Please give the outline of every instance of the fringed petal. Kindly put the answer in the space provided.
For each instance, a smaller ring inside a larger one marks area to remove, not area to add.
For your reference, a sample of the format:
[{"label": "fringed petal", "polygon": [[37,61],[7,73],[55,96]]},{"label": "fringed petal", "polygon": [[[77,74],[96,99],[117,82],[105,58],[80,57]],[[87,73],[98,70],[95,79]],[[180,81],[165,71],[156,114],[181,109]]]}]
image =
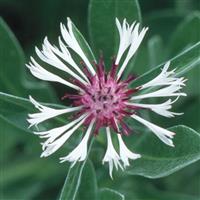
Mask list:
[{"label": "fringed petal", "polygon": [[61,32],[63,38],[67,45],[81,57],[88,68],[93,75],[97,74],[96,73],[93,68],[91,64],[81,48],[73,32],[73,26],[71,20],[68,18],[67,17],[68,23],[67,22],[68,30],[66,28],[62,23],[60,24]]},{"label": "fringed petal", "polygon": [[57,82],[65,85],[79,91],[81,90],[81,88],[67,81],[52,73],[48,71],[42,67],[31,57],[31,62],[25,66],[27,66],[27,67],[34,76],[39,79],[52,82]]},{"label": "fringed petal", "polygon": [[72,162],[72,166],[70,167],[73,167],[77,161],[81,161],[85,160],[85,159],[87,155],[87,150],[88,142],[92,129],[92,128],[94,124],[94,119],[90,124],[87,130],[85,135],[77,147],[70,153],[65,157],[60,158],[61,161],[59,162],[63,162],[67,161]]},{"label": "fringed petal", "polygon": [[115,150],[114,146],[113,146],[111,137],[110,128],[108,127],[106,128],[107,140],[107,149],[105,155],[103,159],[103,165],[106,162],[108,162],[109,166],[109,173],[111,178],[113,179],[112,175],[113,167],[114,165],[117,170],[118,170],[118,166],[119,167],[123,170],[123,168],[120,162],[120,158],[118,154]]},{"label": "fringed petal", "polygon": [[120,134],[118,134],[119,148],[120,154],[120,158],[123,162],[125,168],[126,167],[130,165],[129,163],[129,159],[135,160],[136,159],[140,158],[141,156],[140,154],[136,154],[130,151],[126,146]]},{"label": "fringed petal", "polygon": [[84,122],[85,118],[84,117],[81,121],[72,128],[66,132],[60,137],[56,140],[51,143],[42,144],[43,146],[43,150],[44,150],[42,154],[41,153],[41,157],[46,157],[52,154],[60,148],[68,139]]},{"label": "fringed petal", "polygon": [[55,109],[42,105],[31,97],[30,95],[29,98],[32,104],[40,111],[39,113],[29,114],[29,119],[26,120],[30,123],[30,127],[34,125],[37,125],[42,122],[47,120],[48,119],[56,117],[56,116],[71,112],[79,111],[82,107],[83,106],[69,108],[63,109]]},{"label": "fringed petal", "polygon": [[138,22],[134,27],[134,28],[131,34],[131,42],[130,47],[129,49],[126,57],[117,75],[117,77],[119,80],[126,67],[128,63],[135,53],[139,47],[148,29],[149,28],[143,28],[140,33],[139,31],[139,27],[140,25]]},{"label": "fringed petal", "polygon": [[156,113],[165,117],[174,117],[176,115],[181,115],[184,113],[177,113],[169,111],[172,107],[172,105],[177,99],[173,101],[170,99],[164,102],[165,103],[157,104],[150,104],[134,103],[127,103],[127,105],[129,105],[141,108],[146,108],[151,110]]},{"label": "fringed petal", "polygon": [[166,144],[170,146],[174,147],[173,141],[172,140],[175,134],[174,132],[169,131],[166,129],[160,127],[147,121],[136,115],[135,115],[130,116],[134,119],[138,121],[147,127],[161,140]]}]

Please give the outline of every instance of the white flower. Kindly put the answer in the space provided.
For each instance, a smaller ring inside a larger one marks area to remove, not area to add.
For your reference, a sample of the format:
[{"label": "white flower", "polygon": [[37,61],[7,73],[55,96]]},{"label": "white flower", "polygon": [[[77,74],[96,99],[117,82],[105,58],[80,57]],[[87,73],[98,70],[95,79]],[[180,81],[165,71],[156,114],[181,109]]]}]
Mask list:
[{"label": "white flower", "polygon": [[136,159],[140,158],[141,156],[140,154],[136,154],[132,152],[128,149],[123,141],[123,140],[120,134],[118,134],[119,148],[120,148],[119,152],[120,150],[120,157],[124,164],[124,167],[126,167],[130,165],[129,163],[129,159],[135,160]]},{"label": "white flower", "polygon": [[106,128],[107,140],[107,149],[105,155],[103,159],[103,165],[106,162],[108,162],[109,166],[109,173],[111,178],[113,178],[112,175],[113,167],[114,165],[117,170],[118,170],[118,166],[119,167],[123,170],[123,168],[120,162],[120,157],[117,152],[116,152],[112,143],[111,135],[110,130],[110,128],[108,127]]},{"label": "white flower", "polygon": [[69,47],[81,57],[92,74],[93,75],[97,74],[96,73],[87,57],[86,57],[77,40],[73,32],[73,25],[70,19],[71,18],[67,18],[68,20],[68,24],[67,22],[68,27],[68,31],[66,28],[62,23],[60,25],[61,33],[64,40]]},{"label": "white flower", "polygon": [[43,143],[42,144],[43,150],[50,144],[53,142],[60,136],[65,132],[74,126],[84,118],[87,116],[85,115],[83,115],[81,116],[75,120],[74,120],[67,124],[63,126],[59,127],[46,131],[39,132],[35,132],[33,133],[40,136],[40,138],[49,138]]},{"label": "white flower", "polygon": [[49,119],[57,116],[63,114],[76,111],[81,110],[82,107],[81,106],[69,108],[63,109],[56,109],[50,108],[46,106],[41,105],[41,104],[36,101],[30,96],[29,98],[32,104],[40,111],[39,113],[29,114],[29,119],[26,120],[30,123],[30,127],[34,125],[38,125],[40,123]]},{"label": "white flower", "polygon": [[[87,82],[77,74],[70,69],[67,65],[62,62],[58,56],[59,56],[70,63],[83,77],[87,80],[86,76],[79,70],[77,70],[78,68],[76,67],[78,67],[73,60],[70,55],[69,52],[68,53],[66,49],[64,53],[60,51],[55,47],[52,46],[46,37],[44,40],[43,50],[41,52],[36,46],[36,52],[38,56],[41,60],[54,67],[68,73],[70,75],[84,84],[87,84]],[[63,46],[61,39],[60,41],[61,47]],[[63,48],[64,50],[64,47]]]},{"label": "white flower", "polygon": [[184,82],[186,81],[183,77],[181,78],[177,78],[173,75],[175,75],[175,70],[170,71],[166,71],[168,70],[170,65],[170,61],[169,61],[164,65],[163,69],[159,75],[157,76],[152,80],[142,85],[141,88],[142,89],[155,86],[173,85],[185,86]]},{"label": "white flower", "polygon": [[131,100],[143,99],[147,98],[160,97],[173,97],[186,96],[186,94],[182,92],[180,92],[180,88],[181,89],[183,88],[179,85],[171,85],[166,87],[165,87],[156,91],[149,93],[135,96],[131,97]]},{"label": "white flower", "polygon": [[31,57],[31,61],[33,61],[28,64],[30,65],[26,65],[34,76],[42,80],[54,82],[57,82],[63,84],[76,90],[80,90],[81,92],[81,88],[67,81],[52,73],[46,70],[42,67]]},{"label": "white flower", "polygon": [[172,105],[177,99],[173,101],[170,99],[164,102],[165,103],[157,104],[150,104],[134,103],[127,103],[127,105],[131,105],[136,107],[147,108],[160,115],[167,117],[174,117],[176,115],[180,115],[184,113],[177,113],[169,111],[172,107]]},{"label": "white flower", "polygon": [[74,164],[78,161],[82,161],[85,160],[85,159],[87,155],[87,148],[88,142],[92,129],[94,123],[94,119],[90,124],[87,130],[85,135],[82,140],[79,144],[68,156],[60,158],[61,162],[63,162],[68,161],[73,162],[72,166],[73,168]]},{"label": "white flower", "polygon": [[[79,144],[66,156],[60,158],[60,162],[68,161],[72,163],[71,168],[75,163],[87,159],[89,138],[92,134],[97,135],[100,128],[106,128],[107,144],[107,149],[102,162],[107,162],[109,166],[109,173],[112,179],[113,167],[123,169],[130,165],[129,160],[139,159],[142,155],[131,152],[126,146],[121,136],[127,135],[131,132],[131,128],[126,124],[125,119],[129,117],[141,123],[148,128],[161,140],[168,145],[174,147],[173,140],[175,133],[160,127],[140,117],[138,112],[142,109],[147,109],[165,117],[172,117],[183,113],[176,113],[170,110],[180,96],[187,96],[181,90],[184,85],[186,80],[182,77],[176,77],[176,70],[169,70],[171,62],[167,62],[159,74],[151,80],[136,88],[130,88],[130,83],[133,79],[130,75],[126,80],[122,80],[123,73],[131,59],[139,47],[148,29],[144,28],[140,29],[140,23],[133,22],[130,26],[124,18],[122,26],[117,18],[116,25],[119,32],[119,47],[116,53],[116,59],[113,63],[109,72],[106,74],[103,58],[101,57],[99,63],[91,64],[94,61],[89,60],[82,49],[76,34],[76,28],[68,17],[67,28],[61,22],[60,26],[61,30],[61,35],[58,39],[59,46],[51,45],[46,36],[41,51],[36,46],[36,52],[41,61],[50,66],[48,70],[33,58],[31,56],[31,61],[27,66],[30,71],[36,78],[47,81],[60,83],[72,89],[72,94],[65,94],[64,98],[69,98],[72,102],[72,106],[60,109],[53,108],[43,105],[35,100],[30,95],[30,102],[40,111],[29,115],[28,121],[31,127],[50,119],[61,115],[70,114],[72,118],[68,124],[48,130],[35,132],[33,133],[46,140],[42,144],[42,152],[41,157],[46,157],[56,152],[82,125],[88,128]],[[156,104],[140,103],[136,101],[140,100],[154,98],[162,98],[165,97],[175,97],[175,101],[169,98],[162,103]],[[119,153],[115,148],[112,142],[111,129],[117,133],[119,145]],[[80,60],[77,63],[72,56],[75,53]],[[64,72],[63,76],[57,75],[57,71]],[[63,78],[66,74],[71,75],[70,79]],[[54,73],[50,72],[53,67]],[[93,65],[97,68],[95,71]],[[83,64],[80,65],[81,60]]]},{"label": "white flower", "polygon": [[170,146],[174,147],[174,145],[172,141],[173,136],[174,138],[175,133],[167,130],[149,122],[136,115],[131,115],[131,117],[148,127],[157,137],[165,143]]},{"label": "white flower", "polygon": [[122,56],[128,47],[130,46],[132,37],[132,33],[133,27],[138,33],[139,23],[134,27],[135,23],[134,21],[130,27],[129,25],[126,21],[126,19],[123,20],[123,22],[122,27],[118,19],[116,17],[116,25],[118,29],[120,38],[120,42],[118,51],[116,59],[115,64],[119,64],[119,62]]},{"label": "white flower", "polygon": [[[46,143],[42,144],[43,146],[43,154],[42,152],[41,157],[46,157],[50,155],[59,149],[68,139],[79,127],[83,124],[86,117],[84,117],[81,121],[77,123],[74,127],[70,129],[57,139],[51,142]],[[52,138],[52,135],[51,136]]]},{"label": "white flower", "polygon": [[[143,28],[140,33],[139,30],[139,26],[140,24],[138,22],[131,33],[131,36],[130,36],[126,39],[130,40],[130,46],[126,57],[117,75],[118,78],[120,78],[128,63],[139,47],[148,29],[149,28]],[[128,47],[129,45],[127,45],[126,46],[127,42],[126,40],[123,41],[124,38],[120,38],[120,43],[122,47],[124,42],[124,44],[126,45],[123,45]],[[126,28],[124,27],[123,27],[122,31],[126,32]],[[132,30],[132,26],[131,28],[127,31],[131,31]],[[118,53],[118,54],[122,54],[120,50]],[[126,49],[123,49],[123,53],[125,50]],[[118,64],[117,62],[116,64]]]}]

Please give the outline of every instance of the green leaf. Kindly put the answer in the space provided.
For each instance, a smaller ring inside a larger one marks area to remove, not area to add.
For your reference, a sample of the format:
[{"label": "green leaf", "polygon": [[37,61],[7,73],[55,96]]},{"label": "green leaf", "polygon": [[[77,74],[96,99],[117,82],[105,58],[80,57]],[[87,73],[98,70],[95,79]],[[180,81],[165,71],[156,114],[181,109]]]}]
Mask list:
[{"label": "green leaf", "polygon": [[[26,120],[28,116],[28,112],[29,113],[33,112],[34,108],[34,105],[27,99],[4,93],[0,92],[0,110],[1,108],[0,118],[1,118],[12,124],[20,129],[24,130],[25,131],[31,132],[28,128],[28,123]],[[65,107],[61,105],[51,104],[45,104],[43,105],[51,106],[55,108],[63,108]],[[66,122],[65,118],[63,121],[61,118],[55,118],[61,122],[65,122],[66,124]]]},{"label": "green leaf", "polygon": [[135,161],[128,171],[129,174],[135,175],[139,175],[144,176],[150,178],[158,178],[166,176],[175,172],[183,168],[188,165],[197,161],[200,159],[200,134],[190,128],[185,126],[180,125],[170,128],[170,130],[176,133],[174,140],[175,148],[169,147],[161,142],[161,141],[151,134],[148,134],[139,140],[134,146],[134,150],[142,155],[142,158]]},{"label": "green leaf", "polygon": [[0,35],[1,41],[0,50],[1,70],[5,73],[0,73],[0,82],[4,83],[3,88],[0,83],[1,88],[0,87],[1,91],[5,91],[6,90],[11,92],[11,91],[15,94],[20,94],[20,87],[18,83],[19,82],[19,76],[16,76],[16,70],[20,65],[20,67],[24,65],[24,56],[20,47],[14,36],[8,27],[3,20],[3,19],[0,18]]},{"label": "green leaf", "polygon": [[[186,86],[183,91],[187,94],[187,98],[184,98],[182,103],[179,105],[178,110],[184,110],[184,115],[183,115],[176,119],[177,120],[176,124],[182,124],[187,125],[193,128],[198,131],[200,130],[200,125],[199,121],[200,113],[200,108],[199,104],[200,100],[200,78],[199,80],[200,72],[200,68],[198,64],[197,67],[196,67],[189,71],[183,76],[189,80],[186,82]],[[198,11],[192,13],[183,20],[177,27],[175,31],[172,35],[168,46],[169,52],[168,54],[171,55],[178,53],[183,50],[190,47],[190,46],[199,41],[200,41],[200,12],[196,12]],[[173,119],[171,119],[167,122],[171,122],[171,124],[174,124]],[[199,56],[199,52],[197,52],[197,59]],[[164,121],[163,124],[165,123]]]},{"label": "green leaf", "polygon": [[51,99],[55,98],[53,90],[45,83],[40,83],[33,80],[30,81],[30,82],[26,80],[25,67],[25,60],[23,52],[18,42],[13,34],[9,28],[4,21],[0,18],[0,51],[1,71],[4,73],[0,73],[0,89],[2,92],[6,92],[10,93],[14,95],[23,96],[27,96],[30,94],[34,95],[36,97],[40,97],[41,100],[50,99]]},{"label": "green leaf", "polygon": [[97,199],[97,185],[95,172],[92,163],[86,160],[82,163],[82,162],[77,163],[74,167],[69,169],[68,174],[67,176],[59,199],[62,200],[80,200],[85,199],[85,200],[89,199],[93,199],[93,200]]},{"label": "green leaf", "polygon": [[[189,195],[179,194],[168,192],[170,191],[164,192],[157,192],[156,194],[154,190],[152,193],[152,194],[145,195],[146,197],[137,198],[137,200],[156,200],[154,199],[159,200],[199,200],[199,198],[195,196]],[[154,191],[154,195],[153,193]]]},{"label": "green leaf", "polygon": [[[4,199],[24,199],[22,200],[29,199],[34,199],[35,196],[38,195],[39,192],[41,192],[41,189],[44,189],[40,183],[36,183],[35,186],[33,183],[33,185],[22,182],[23,183],[21,183],[16,186],[21,186],[19,187],[11,187],[7,190],[2,189],[4,190],[2,191],[4,191],[3,196],[0,196]],[[12,192],[8,192],[10,191],[12,190]],[[27,192],[24,192],[25,191]]]},{"label": "green leaf", "polygon": [[[200,192],[199,187],[200,181],[199,183],[200,177],[200,161],[197,162],[183,169],[178,172],[163,179],[164,183],[168,189],[170,191],[174,191],[181,192],[181,194],[187,196],[186,194],[190,194],[192,198],[193,197],[191,194],[195,195],[194,196],[194,197],[196,196],[200,197]],[[199,198],[195,198],[194,199],[198,199]],[[159,181],[158,179],[157,181]],[[180,189],[181,187],[181,191]],[[177,181],[174,181],[175,180]]]},{"label": "green leaf", "polygon": [[20,180],[20,178],[23,178],[30,177],[34,172],[39,170],[40,169],[42,160],[38,158],[30,160],[29,159],[27,163],[27,159],[23,160],[20,158],[19,157],[18,161],[14,161],[15,165],[16,166],[12,165],[8,166],[8,165],[4,163],[4,165],[2,169],[4,173],[4,177],[3,175],[0,179],[0,185],[3,185],[4,187],[18,180]]},{"label": "green leaf", "polygon": [[[183,75],[194,68],[200,65],[200,59],[199,54],[200,42],[199,42],[194,45],[188,48],[178,55],[171,59],[171,65],[170,65],[172,69],[177,68],[177,76],[181,76]],[[152,79],[161,72],[161,68],[163,67],[164,63],[155,67],[151,70],[140,76],[132,83],[131,87],[135,87],[139,86]]]},{"label": "green leaf", "polygon": [[180,13],[176,11],[178,10],[172,9],[163,9],[161,10],[154,10],[154,12],[147,13],[143,18],[144,24],[147,24],[150,28],[149,33],[151,37],[159,34],[163,40],[167,42],[171,35],[170,33],[169,35],[169,29],[170,31],[170,32],[176,29],[178,23],[185,17],[185,13]]},{"label": "green leaf", "polygon": [[[199,200],[199,198],[194,196],[187,195],[181,194],[172,193],[168,192],[159,192],[161,193],[153,194],[147,194],[142,196],[144,197],[138,197],[134,200]],[[154,193],[156,192],[154,191],[153,191]]]},{"label": "green leaf", "polygon": [[[87,200],[91,199],[94,200],[106,200],[110,199],[115,200],[125,200],[124,195],[114,190],[107,188],[98,189],[97,184],[96,176],[94,168],[91,162],[86,158],[85,162],[80,162],[75,165],[74,167],[69,169],[66,179],[59,198],[61,200]],[[92,140],[88,151],[89,153],[93,142],[93,140]]]},{"label": "green leaf", "polygon": [[136,20],[141,22],[141,15],[139,5],[137,0],[128,0],[124,1],[118,0],[101,0],[103,1],[96,0],[92,0],[90,1],[89,10],[89,31],[91,39],[93,49],[95,50],[96,56],[98,56],[100,51],[103,51],[104,56],[106,60],[110,61],[111,56],[114,56],[117,52],[117,51],[119,40],[118,32],[115,24],[115,20],[116,16],[121,22],[125,17],[129,23],[131,23]]},{"label": "green leaf", "polygon": [[[126,77],[131,74],[134,75],[138,76],[139,75],[145,73],[156,66],[161,63],[165,60],[165,52],[163,47],[162,40],[160,36],[156,35],[152,37],[146,42],[146,40],[149,34],[149,32],[147,32],[147,36],[141,44],[141,45],[138,50],[137,53],[129,63],[128,63],[123,76]],[[147,46],[146,44],[147,42]],[[161,52],[162,50],[162,54]]]},{"label": "green leaf", "polygon": [[[130,178],[126,177],[121,181],[126,181],[126,185],[128,185],[127,189],[124,190],[120,188],[124,193],[125,195],[125,199],[130,200],[199,200],[198,195],[194,195],[192,191],[188,192],[187,189],[191,184],[194,188],[198,189],[198,184],[194,185],[192,180],[187,182],[188,179],[186,179],[184,172],[182,177],[184,182],[179,183],[176,179],[178,177],[170,176],[173,182],[169,187],[166,185],[165,178],[154,180],[147,179],[139,176],[132,178],[132,185],[130,179]],[[165,190],[160,189],[160,187],[163,187],[164,185]],[[145,193],[143,187],[145,184]],[[192,177],[187,177],[192,179],[193,179],[193,175]],[[185,188],[181,186],[185,185]],[[188,171],[191,169],[190,167]]]},{"label": "green leaf", "polygon": [[[185,19],[177,28],[174,34],[172,35],[170,43],[169,42],[170,55],[172,55],[179,52],[185,48],[194,44],[200,41],[200,12],[194,12]],[[186,89],[186,93],[189,95],[193,94],[196,95],[200,94],[200,89],[199,91],[200,86],[200,82],[199,78],[200,72],[200,67],[198,67],[188,73],[187,74],[187,78],[188,80]]]},{"label": "green leaf", "polygon": [[97,198],[97,186],[96,173],[92,163],[88,160],[84,170],[84,173],[82,174],[81,181],[78,192],[78,198],[79,200],[86,199],[84,200],[91,199],[96,200]]},{"label": "green leaf", "polygon": [[175,5],[174,3],[176,10],[179,12],[177,13],[182,13],[186,15],[187,14],[191,14],[189,13],[195,12],[200,9],[200,5],[198,0],[190,0],[192,1],[184,0],[175,0]]},{"label": "green leaf", "polygon": [[169,43],[170,55],[175,55],[173,54],[178,53],[181,51],[185,48],[189,46],[193,45],[198,42],[199,42],[200,38],[200,12],[195,12],[185,18],[178,26],[173,35],[172,35]]},{"label": "green leaf", "polygon": [[160,53],[163,51],[163,42],[160,36],[156,35],[149,39],[148,44],[148,48],[149,60],[149,64],[151,68],[159,64],[164,61],[164,53]]},{"label": "green leaf", "polygon": [[103,188],[99,190],[99,193],[98,197],[99,195],[99,200],[125,200],[124,194],[123,196],[121,193],[120,193],[114,190],[107,188]]},{"label": "green leaf", "polygon": [[5,162],[8,157],[9,159],[9,155],[13,152],[11,150],[14,146],[15,148],[16,143],[20,142],[21,138],[16,136],[16,135],[20,133],[19,130],[17,133],[16,129],[17,128],[12,126],[4,120],[0,118],[0,127],[1,132],[0,137],[0,147],[1,145],[0,154],[0,162],[3,161]]},{"label": "green leaf", "polygon": [[[173,200],[199,200],[199,198],[194,196],[179,194],[175,194],[167,192],[168,193],[163,193],[163,194],[161,193],[158,197],[157,195],[156,199],[161,200],[170,200],[168,199]],[[149,200],[148,198],[145,200]],[[154,199],[155,198],[151,199],[154,200]]]},{"label": "green leaf", "polygon": [[95,56],[94,56],[92,51],[90,47],[87,42],[83,36],[72,22],[72,26],[73,32],[74,34],[76,39],[78,42],[84,53],[91,63],[91,61],[96,61]]}]

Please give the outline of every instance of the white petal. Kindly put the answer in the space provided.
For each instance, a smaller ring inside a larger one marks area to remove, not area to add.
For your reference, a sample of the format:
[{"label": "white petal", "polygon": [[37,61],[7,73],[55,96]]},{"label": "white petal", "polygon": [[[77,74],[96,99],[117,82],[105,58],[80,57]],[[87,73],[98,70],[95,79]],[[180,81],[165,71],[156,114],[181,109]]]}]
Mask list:
[{"label": "white petal", "polygon": [[62,54],[58,49],[57,54],[58,55],[71,65],[88,83],[89,81],[87,77],[82,71],[72,58],[70,53],[67,48],[62,41],[60,37],[59,38],[59,42],[60,48],[62,52]]},{"label": "white petal", "polygon": [[118,154],[115,150],[113,145],[112,142],[111,136],[110,129],[109,127],[106,127],[107,141],[107,149],[104,157],[102,163],[103,161],[103,165],[106,162],[108,162],[109,166],[109,173],[111,178],[113,178],[112,176],[113,166],[113,164],[118,171],[118,165],[123,171],[123,168],[120,162],[120,158]]},{"label": "white petal", "polygon": [[170,146],[174,147],[174,145],[172,139],[174,137],[175,133],[167,130],[149,122],[136,115],[131,115],[131,117],[138,121],[149,128],[156,136],[166,144]]},{"label": "white petal", "polygon": [[118,53],[117,54],[115,64],[118,65],[122,56],[126,50],[130,45],[131,44],[131,40],[132,30],[135,24],[135,21],[130,27],[129,25],[126,21],[126,19],[123,20],[123,24],[122,27],[118,19],[116,17],[116,25],[118,29],[120,38]]},{"label": "white petal", "polygon": [[81,161],[85,160],[85,159],[87,155],[87,148],[89,137],[91,133],[94,122],[94,119],[90,124],[87,130],[85,135],[82,140],[76,148],[70,153],[65,157],[60,158],[61,162],[70,161],[68,162],[73,162],[72,166],[70,167],[73,167],[77,161]]},{"label": "white petal", "polygon": [[156,97],[163,97],[178,96],[176,97],[181,96],[186,96],[186,94],[185,93],[177,92],[178,91],[183,88],[179,85],[174,84],[176,85],[171,85],[164,88],[158,90],[154,92],[149,93],[135,96],[131,97],[131,100],[142,99]]},{"label": "white petal", "polygon": [[51,143],[57,138],[61,135],[66,131],[71,128],[76,124],[82,120],[82,119],[86,117],[86,114],[81,116],[80,117],[73,121],[63,126],[59,127],[46,131],[39,132],[35,132],[33,133],[40,136],[40,138],[49,138],[42,144],[43,146],[43,150]]},{"label": "white petal", "polygon": [[124,164],[124,168],[125,167],[129,166],[129,159],[135,160],[136,159],[140,158],[141,156],[140,154],[136,154],[130,151],[126,146],[122,139],[121,135],[120,134],[116,134],[118,135],[119,146],[120,150],[120,157]]},{"label": "white petal", "polygon": [[135,53],[139,47],[148,29],[149,28],[143,28],[141,32],[139,34],[139,24],[140,26],[139,22],[134,28],[134,30],[132,32],[131,40],[131,44],[129,50],[125,59],[117,75],[118,78],[120,78],[129,61]]},{"label": "white petal", "polygon": [[40,103],[35,100],[30,96],[29,98],[31,102],[32,103],[33,103],[36,108],[40,111],[39,113],[29,114],[29,119],[26,120],[30,123],[30,127],[34,125],[37,125],[42,122],[46,120],[57,116],[63,114],[80,110],[82,107],[83,106],[69,108],[63,109],[55,109],[45,106],[41,105]]},{"label": "white petal", "polygon": [[180,115],[184,113],[175,113],[168,110],[172,108],[172,104],[177,100],[173,101],[170,99],[165,102],[160,104],[149,104],[133,103],[127,103],[127,105],[130,105],[143,108],[148,108],[152,110],[154,112],[160,115],[167,117],[174,117],[174,115]]},{"label": "white petal", "polygon": [[68,139],[84,122],[86,117],[85,116],[82,120],[71,129],[66,132],[60,137],[58,139],[51,143],[45,144],[47,145],[43,144],[43,148],[44,150],[42,154],[41,153],[41,157],[46,157],[52,154],[60,148]]},{"label": "white petal", "polygon": [[52,73],[43,68],[31,57],[32,64],[30,61],[29,65],[26,65],[34,76],[39,79],[47,81],[62,83],[62,84],[67,85],[67,86],[77,90],[82,90],[81,88],[67,81]]},{"label": "white petal", "polygon": [[85,55],[78,42],[75,37],[73,32],[72,23],[70,19],[68,17],[68,24],[67,22],[68,27],[68,31],[65,26],[61,23],[60,28],[61,26],[61,33],[63,38],[67,45],[81,57],[92,74],[95,75],[96,73],[93,68],[87,57]]},{"label": "white petal", "polygon": [[175,71],[176,70],[168,71],[167,71],[169,67],[170,63],[169,60],[164,66],[164,67],[160,74],[157,76],[152,80],[141,86],[141,90],[142,89],[155,86],[173,85],[179,85],[183,86],[185,85],[184,82],[186,81],[183,77],[179,78],[174,77]]},{"label": "white petal", "polygon": [[[65,64],[64,64],[62,60],[57,57],[57,55],[60,55],[60,51],[55,47],[52,46],[46,37],[44,40],[43,49],[41,52],[36,46],[36,52],[39,58],[43,61],[50,65],[51,65],[56,68],[68,73],[69,74],[73,77],[78,80],[84,84],[88,83],[85,81],[79,76],[75,73]],[[61,54],[62,56],[62,53]]]}]

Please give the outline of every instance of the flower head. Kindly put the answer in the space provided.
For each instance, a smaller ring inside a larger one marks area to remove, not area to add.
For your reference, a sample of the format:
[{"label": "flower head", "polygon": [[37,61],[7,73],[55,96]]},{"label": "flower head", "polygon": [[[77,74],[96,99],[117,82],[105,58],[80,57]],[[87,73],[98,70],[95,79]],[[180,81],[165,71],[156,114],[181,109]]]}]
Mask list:
[{"label": "flower head", "polygon": [[[176,77],[175,70],[169,70],[170,62],[166,63],[160,73],[152,80],[136,88],[131,88],[130,83],[134,80],[134,76],[129,75],[127,78],[123,79],[123,74],[129,62],[139,47],[148,29],[144,28],[140,31],[140,24],[135,22],[130,25],[124,20],[122,26],[117,18],[116,23],[120,39],[118,53],[113,61],[109,72],[106,72],[102,54],[98,63],[87,58],[76,37],[71,20],[68,18],[67,28],[61,23],[61,32],[62,38],[59,36],[59,47],[52,45],[46,37],[41,51],[36,47],[36,52],[39,58],[44,62],[57,69],[69,74],[71,79],[67,80],[51,72],[43,67],[31,57],[31,61],[27,66],[33,75],[39,79],[49,81],[61,83],[70,88],[74,89],[74,93],[66,93],[62,99],[70,99],[72,102],[72,106],[61,109],[50,108],[39,103],[30,96],[30,100],[39,111],[38,113],[30,114],[28,120],[30,126],[37,125],[52,118],[69,113],[73,113],[73,118],[71,122],[62,126],[54,128],[50,130],[35,132],[34,133],[47,140],[42,145],[43,152],[40,157],[45,157],[50,155],[57,151],[72,135],[80,126],[86,126],[86,132],[77,147],[73,150],[67,156],[60,158],[61,162],[67,161],[72,162],[72,166],[78,161],[82,161],[86,159],[87,154],[88,142],[91,135],[98,135],[99,129],[104,127],[107,138],[107,149],[102,163],[108,162],[110,176],[112,177],[113,167],[123,169],[130,165],[129,160],[139,159],[142,155],[131,152],[126,146],[122,138],[129,135],[132,131],[126,122],[126,118],[131,118],[139,122],[148,128],[161,140],[166,144],[170,146],[174,146],[172,139],[175,133],[160,127],[146,120],[139,116],[139,111],[143,109],[147,109],[165,117],[173,117],[180,114],[170,111],[173,103],[177,100],[179,96],[187,95],[179,90],[184,86],[185,79]],[[175,97],[175,100],[170,99],[159,104],[138,103],[139,100],[159,97]],[[119,154],[113,145],[111,135],[117,136],[119,145]],[[75,52],[80,58],[81,64],[79,64],[71,57],[71,51]],[[124,59],[123,61],[121,57],[127,52]],[[116,133],[117,134],[111,134],[111,130]],[[153,90],[148,92],[147,88]]]}]

